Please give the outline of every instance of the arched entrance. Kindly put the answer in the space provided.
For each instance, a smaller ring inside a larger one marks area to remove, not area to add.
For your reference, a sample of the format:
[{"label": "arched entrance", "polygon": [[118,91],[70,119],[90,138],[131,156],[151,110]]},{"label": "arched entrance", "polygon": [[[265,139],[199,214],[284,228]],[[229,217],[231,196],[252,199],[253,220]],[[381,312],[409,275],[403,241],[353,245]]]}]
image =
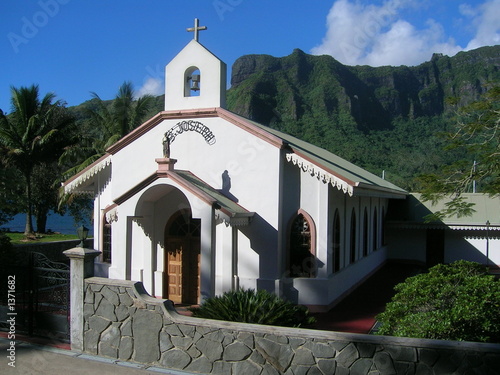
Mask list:
[{"label": "arched entrance", "polygon": [[192,219],[190,211],[179,211],[172,216],[167,224],[165,230],[165,265],[163,298],[167,298],[171,300],[175,303],[188,304],[197,304],[199,299],[200,289],[200,237],[201,219]]}]

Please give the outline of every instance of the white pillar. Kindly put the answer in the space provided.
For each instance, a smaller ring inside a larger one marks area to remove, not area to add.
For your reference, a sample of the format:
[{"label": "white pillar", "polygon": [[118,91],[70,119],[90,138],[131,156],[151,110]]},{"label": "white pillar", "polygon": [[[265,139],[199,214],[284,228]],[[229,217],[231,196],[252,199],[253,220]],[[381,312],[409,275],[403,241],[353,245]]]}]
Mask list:
[{"label": "white pillar", "polygon": [[63,252],[70,260],[70,333],[71,349],[77,351],[82,352],[84,348],[83,338],[84,320],[83,314],[84,308],[84,279],[93,276],[94,272],[94,260],[101,252],[97,250],[78,247],[67,250]]}]

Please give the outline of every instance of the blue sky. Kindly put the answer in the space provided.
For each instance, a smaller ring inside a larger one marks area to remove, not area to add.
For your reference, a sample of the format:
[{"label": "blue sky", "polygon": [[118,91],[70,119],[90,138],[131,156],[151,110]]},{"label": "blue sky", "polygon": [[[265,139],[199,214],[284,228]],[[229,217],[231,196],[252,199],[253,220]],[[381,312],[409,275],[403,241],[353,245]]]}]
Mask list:
[{"label": "blue sky", "polygon": [[164,67],[194,36],[185,29],[193,26],[195,16],[209,30],[200,32],[200,42],[225,62],[229,69],[238,57],[248,54],[268,54],[279,57],[289,55],[296,47],[313,54],[329,54],[347,65],[417,65],[430,59],[435,51],[452,56],[458,52],[483,46],[500,44],[500,0],[367,0],[169,0],[5,0],[0,3],[0,109],[10,113],[10,86],[16,87],[39,84],[41,93],[53,92],[70,105],[77,105],[90,98],[93,91],[104,99],[112,99],[123,81],[132,81],[138,95],[145,93],[159,94],[163,92]]}]

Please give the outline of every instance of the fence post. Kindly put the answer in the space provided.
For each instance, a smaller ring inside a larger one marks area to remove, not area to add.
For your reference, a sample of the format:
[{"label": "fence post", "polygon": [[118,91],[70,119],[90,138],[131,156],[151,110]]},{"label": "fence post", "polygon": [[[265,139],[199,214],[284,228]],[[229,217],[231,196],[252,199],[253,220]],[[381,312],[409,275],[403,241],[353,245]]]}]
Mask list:
[{"label": "fence post", "polygon": [[76,247],[63,252],[70,260],[70,335],[71,349],[77,351],[83,352],[83,331],[84,319],[83,315],[84,307],[84,279],[93,276],[94,272],[94,258],[102,252],[97,250],[80,247]]}]

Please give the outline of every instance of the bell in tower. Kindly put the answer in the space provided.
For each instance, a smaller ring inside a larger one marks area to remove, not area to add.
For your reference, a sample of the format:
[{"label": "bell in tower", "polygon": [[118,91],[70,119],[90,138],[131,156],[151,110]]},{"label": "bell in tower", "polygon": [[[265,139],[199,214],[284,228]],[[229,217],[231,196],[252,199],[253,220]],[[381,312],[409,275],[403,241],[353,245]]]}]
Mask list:
[{"label": "bell in tower", "polygon": [[[165,100],[165,110],[176,110],[220,107],[225,108],[226,102],[226,93],[227,71],[226,64],[219,59],[198,41],[199,36],[198,31],[208,29],[204,26],[200,27],[198,19],[195,19],[195,27],[186,30],[194,32],[194,37],[184,48],[166,67]],[[203,75],[203,84],[201,80]]]}]

